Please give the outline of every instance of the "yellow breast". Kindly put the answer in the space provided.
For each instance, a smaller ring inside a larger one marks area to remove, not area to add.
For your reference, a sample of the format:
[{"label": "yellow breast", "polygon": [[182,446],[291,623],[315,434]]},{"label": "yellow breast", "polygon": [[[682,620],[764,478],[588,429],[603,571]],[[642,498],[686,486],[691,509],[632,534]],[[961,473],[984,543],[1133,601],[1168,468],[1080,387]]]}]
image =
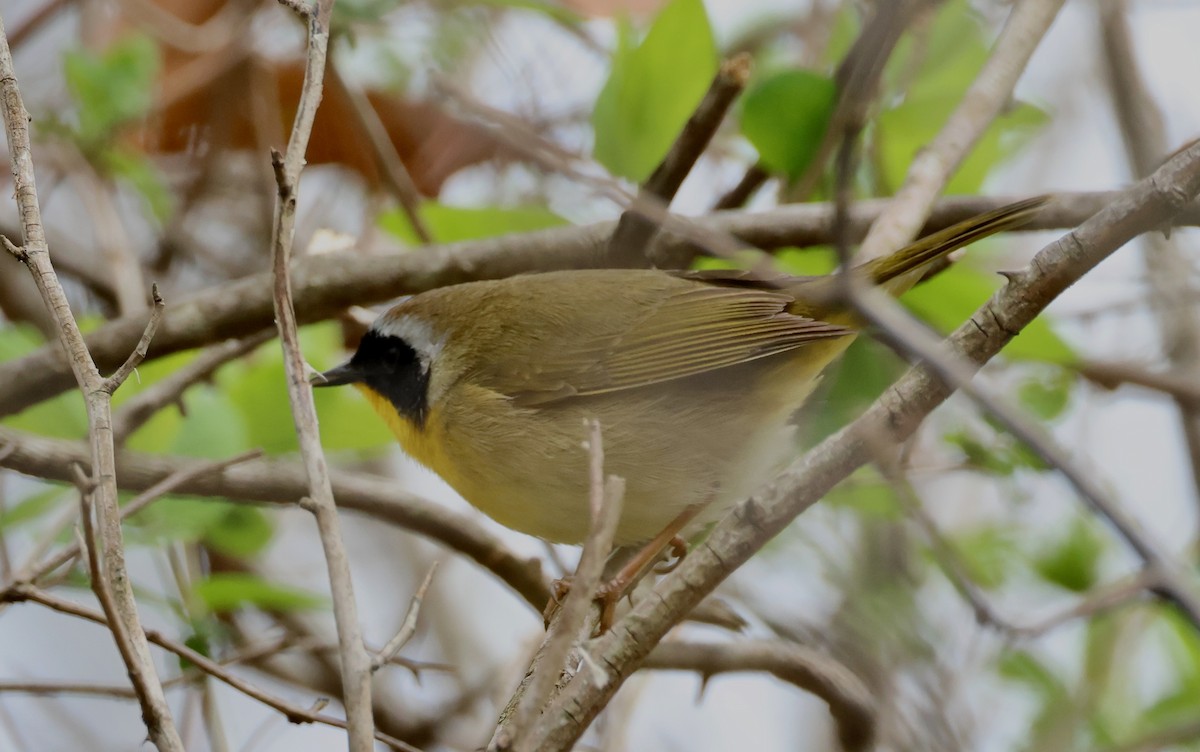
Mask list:
[{"label": "yellow breast", "polygon": [[398,412],[388,399],[364,384],[360,383],[355,385],[373,408],[384,420],[396,437],[403,450],[414,459],[440,476],[453,487],[458,487],[460,480],[453,464],[445,451],[445,444],[442,437],[438,435],[442,423],[438,418],[436,407],[431,410],[424,427],[419,427]]}]

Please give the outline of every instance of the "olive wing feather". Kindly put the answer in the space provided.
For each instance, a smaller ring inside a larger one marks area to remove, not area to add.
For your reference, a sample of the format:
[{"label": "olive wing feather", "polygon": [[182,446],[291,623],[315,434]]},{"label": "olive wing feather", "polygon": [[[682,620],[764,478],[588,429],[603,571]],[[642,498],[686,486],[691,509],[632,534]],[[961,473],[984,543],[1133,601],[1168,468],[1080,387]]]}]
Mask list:
[{"label": "olive wing feather", "polygon": [[611,331],[572,339],[566,337],[552,352],[544,353],[537,364],[511,362],[494,373],[492,386],[522,405],[541,405],[576,396],[587,396],[637,388],[692,376],[789,351],[814,341],[850,335],[854,330],[787,312],[793,296],[771,289],[736,288],[699,284],[671,291],[639,317]]}]

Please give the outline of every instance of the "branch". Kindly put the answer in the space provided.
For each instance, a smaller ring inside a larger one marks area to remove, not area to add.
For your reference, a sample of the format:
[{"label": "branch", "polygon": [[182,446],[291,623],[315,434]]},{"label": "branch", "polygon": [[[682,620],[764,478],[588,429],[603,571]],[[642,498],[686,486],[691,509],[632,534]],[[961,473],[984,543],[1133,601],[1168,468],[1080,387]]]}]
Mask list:
[{"label": "branch", "polygon": [[[294,299],[301,324],[327,319],[353,305],[371,305],[436,287],[473,280],[504,277],[532,271],[606,266],[606,243],[614,227],[613,221],[584,226],[561,228],[426,248],[419,254],[368,256],[345,253],[302,258],[293,265]],[[151,359],[233,338],[242,338],[275,326],[269,276],[260,274],[233,281],[178,301],[166,312],[147,357]],[[731,234],[745,243],[767,249],[832,243],[833,207],[828,203],[788,205],[763,212],[728,212],[694,220],[695,225],[708,231]],[[12,414],[65,391],[73,385],[72,372],[58,347],[47,346],[29,355],[0,364],[0,416]],[[109,322],[87,336],[87,345],[102,368],[117,368],[140,338],[148,318],[136,315]],[[1119,192],[1062,194],[1024,230],[1072,228],[1118,198]],[[1013,197],[981,198],[969,197],[940,200],[925,230],[932,231],[1017,200]],[[856,202],[847,219],[849,239],[857,240],[890,203],[890,199]],[[695,245],[669,232],[659,232],[652,253],[656,256],[694,254]],[[1191,206],[1174,221],[1200,227],[1200,206]]]},{"label": "branch", "polygon": [[122,365],[110,376],[104,380],[102,388],[111,395],[120,387],[144,360],[152,340],[163,317],[165,305],[155,282],[152,286],[152,299],[153,305],[146,326],[140,339]]},{"label": "branch", "polygon": [[747,169],[738,183],[721,195],[713,205],[713,211],[720,211],[736,209],[742,207],[758,189],[762,187],[770,177],[770,173],[758,162]]},{"label": "branch", "polygon": [[1000,615],[971,578],[958,553],[943,534],[904,475],[884,458],[877,458],[877,462],[884,476],[896,490],[900,501],[912,516],[928,540],[934,558],[955,589],[971,608],[977,624],[994,629],[1010,640],[1024,640],[1035,639],[1065,623],[1125,604],[1135,597],[1158,585],[1158,579],[1145,570],[1124,579],[1095,588],[1074,604],[1049,616],[1027,625],[1018,625]]},{"label": "branch", "polygon": [[390,639],[371,662],[371,672],[375,672],[392,661],[403,647],[415,633],[421,606],[437,569],[436,560],[430,567],[424,579],[412,599],[408,610],[397,633]]},{"label": "branch", "polygon": [[102,378],[75,321],[63,289],[52,266],[40,212],[28,129],[29,117],[21,97],[2,19],[0,19],[0,94],[16,197],[21,221],[23,246],[17,257],[26,265],[58,330],[59,342],[86,402],[92,474],[88,494],[96,504],[99,527],[99,540],[103,546],[103,574],[95,573],[111,588],[114,636],[134,685],[151,741],[162,752],[183,752],[184,748],[151,658],[125,563],[115,476],[114,444],[111,429],[111,385]]},{"label": "branch", "polygon": [[[549,599],[550,591],[538,559],[526,559],[513,554],[500,539],[480,527],[474,519],[448,510],[418,496],[400,491],[393,479],[334,471],[330,474],[335,495],[341,508],[357,511],[425,536],[470,558],[517,592],[539,613]],[[188,472],[188,479],[173,489],[180,494],[284,505],[292,505],[308,491],[303,469],[298,463],[272,460],[256,460],[215,472],[196,472],[210,463],[193,459],[124,451],[117,454],[117,470],[122,490],[141,492],[177,473]],[[0,466],[38,477],[70,483],[71,477],[66,470],[73,462],[88,467],[91,460],[83,444],[29,435],[0,426],[0,444],[13,448],[10,455],[0,458]]]},{"label": "branch", "polygon": [[742,642],[715,644],[674,641],[659,643],[647,657],[643,665],[645,669],[693,671],[699,673],[706,685],[711,676],[721,673],[754,671],[768,673],[824,700],[837,724],[841,746],[850,752],[866,749],[873,738],[876,725],[876,704],[868,687],[849,669],[829,655],[807,647],[776,640],[751,640]]},{"label": "branch", "polygon": [[30,694],[40,696],[51,696],[61,694],[75,694],[98,697],[107,697],[121,699],[136,700],[136,693],[127,686],[61,683],[44,683],[0,682],[0,693],[9,693]]},{"label": "branch", "polygon": [[[607,701],[659,641],[698,602],[769,540],[837,483],[871,458],[870,437],[886,436],[897,442],[912,434],[922,419],[952,393],[952,389],[923,367],[914,367],[860,418],[807,453],[765,489],[730,513],[703,543],[691,552],[676,572],[660,582],[653,597],[644,598],[612,631],[595,641],[591,653],[610,670],[608,683],[592,682],[587,672],[577,674],[543,716],[532,741],[546,751],[569,748]],[[1200,143],[1180,153],[1152,176],[1126,191],[1123,197],[1064,237],[1043,249],[1027,269],[1017,274],[946,341],[951,351],[981,366],[1071,284],[1136,235],[1160,226],[1200,193]]]},{"label": "branch", "polygon": [[1163,749],[1184,747],[1200,739],[1200,720],[1193,720],[1180,723],[1158,731],[1150,733],[1140,738],[1126,743],[1103,748],[1102,752],[1156,752]]},{"label": "branch", "polygon": [[[1163,116],[1140,73],[1127,17],[1127,4],[1120,0],[1099,4],[1105,65],[1113,105],[1121,130],[1131,171],[1137,179],[1150,173],[1168,152]],[[1173,371],[1192,383],[1200,379],[1200,316],[1190,302],[1195,291],[1192,283],[1193,269],[1191,261],[1171,238],[1153,234],[1144,239],[1143,261],[1150,302],[1164,352]],[[1196,501],[1200,503],[1200,401],[1179,399],[1177,406],[1188,453]]]},{"label": "branch", "polygon": [[1108,493],[1096,476],[1078,467],[1067,450],[1058,445],[1048,433],[1004,399],[979,387],[971,380],[978,366],[946,350],[942,342],[893,299],[882,291],[851,285],[850,290],[853,306],[865,319],[879,328],[881,337],[917,359],[947,384],[964,392],[1051,466],[1061,472],[1089,506],[1107,521],[1161,583],[1161,587],[1180,607],[1190,622],[1200,631],[1200,596],[1193,592],[1188,576],[1181,566],[1145,533],[1137,519],[1127,513]]},{"label": "branch", "polygon": [[[225,460],[199,463],[172,473],[144,490],[121,507],[121,521],[136,514],[168,494],[203,476],[218,475],[228,468],[256,459],[262,455],[261,450],[253,450]],[[73,542],[39,565],[32,562],[14,575],[13,583],[0,590],[0,597],[15,584],[36,584],[39,580],[80,555],[81,551],[77,542]],[[66,459],[66,467],[79,467],[76,463]]]},{"label": "branch", "polygon": [[875,223],[859,250],[860,257],[865,260],[881,257],[904,245],[915,237],[936,199],[960,163],[1010,100],[1016,83],[1042,38],[1057,15],[1065,0],[1019,0],[1014,7],[985,65],[937,136],[917,154],[909,168],[904,184],[896,194],[891,205]]},{"label": "branch", "polygon": [[314,515],[326,561],[339,646],[344,705],[347,717],[351,752],[372,752],[375,731],[371,696],[371,662],[362,636],[349,561],[341,531],[326,460],[322,451],[314,401],[300,344],[289,270],[294,239],[298,187],[306,151],[322,93],[333,0],[317,0],[315,12],[308,15],[308,41],[304,81],[285,156],[272,152],[278,192],[275,210],[272,247],[273,306],[282,347],[287,390],[308,486],[307,498],[299,503]]},{"label": "branch", "polygon": [[892,2],[876,4],[854,42],[839,65],[834,78],[838,87],[838,99],[825,132],[804,173],[789,189],[788,194],[798,200],[808,196],[826,173],[827,164],[839,144],[855,140],[867,121],[870,110],[878,95],[879,83],[888,60],[904,32],[923,15],[933,10],[936,3],[929,0],[892,0]]},{"label": "branch", "polygon": [[380,177],[400,206],[418,239],[425,244],[431,243],[433,238],[420,212],[421,196],[408,170],[390,137],[387,129],[368,97],[361,89],[348,83],[341,74],[339,66],[335,63],[329,66],[330,84],[334,90],[342,94],[348,99],[359,128],[365,137]]},{"label": "branch", "polygon": [[651,219],[636,212],[637,204],[652,201],[664,207],[670,204],[680,187],[715,135],[729,108],[744,88],[750,76],[752,62],[749,54],[741,53],[722,63],[707,92],[686,123],[662,161],[641,187],[637,202],[622,214],[607,245],[610,259],[619,265],[641,265],[653,260],[645,251],[659,225]]},{"label": "branch", "polygon": [[[227,670],[225,666],[183,644],[169,638],[155,630],[146,630],[145,635],[150,642],[192,664],[199,670],[247,696],[281,713],[292,723],[316,723],[349,730],[347,722],[337,718],[320,714],[310,709],[291,704],[253,685]],[[55,611],[108,627],[109,623],[103,614],[35,587],[23,585],[5,597],[13,602],[28,601],[37,603]],[[421,752],[403,741],[376,733],[374,738],[400,752]]]},{"label": "branch", "polygon": [[1136,363],[1114,362],[1084,362],[1073,367],[1079,374],[1096,385],[1108,390],[1114,390],[1123,383],[1162,393],[1181,403],[1192,403],[1200,405],[1200,381],[1172,372],[1150,371]]},{"label": "branch", "polygon": [[[143,706],[151,702],[154,692],[152,685],[158,681],[157,676],[146,674],[146,664],[138,660],[134,641],[120,617],[120,612],[112,591],[112,587],[105,577],[98,548],[99,544],[92,520],[91,497],[95,487],[77,464],[71,467],[77,472],[76,482],[79,492],[80,517],[82,525],[82,539],[86,548],[88,578],[92,589],[107,619],[109,627],[125,665],[136,696]],[[154,721],[147,721],[148,725]]]}]

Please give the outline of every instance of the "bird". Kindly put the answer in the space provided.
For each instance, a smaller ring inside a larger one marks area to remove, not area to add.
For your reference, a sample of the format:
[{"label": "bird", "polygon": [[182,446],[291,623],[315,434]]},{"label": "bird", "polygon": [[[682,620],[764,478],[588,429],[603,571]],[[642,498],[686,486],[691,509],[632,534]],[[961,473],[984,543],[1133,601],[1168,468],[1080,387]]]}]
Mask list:
[{"label": "bird", "polygon": [[[812,392],[825,368],[850,344],[864,323],[846,305],[836,276],[763,278],[736,270],[582,269],[534,273],[436,288],[404,299],[374,320],[348,362],[312,377],[313,386],[355,385],[390,428],[407,454],[440,476],[466,500],[506,527],[555,543],[583,543],[591,522],[585,421],[599,421],[606,473],[625,479],[625,493],[614,543],[624,546],[675,540],[682,527],[693,530],[709,525],[771,477],[795,453],[793,417]],[[1039,196],[974,216],[885,256],[853,267],[849,272],[896,295],[908,290],[939,258],[980,238],[1027,223],[1048,200]]]}]

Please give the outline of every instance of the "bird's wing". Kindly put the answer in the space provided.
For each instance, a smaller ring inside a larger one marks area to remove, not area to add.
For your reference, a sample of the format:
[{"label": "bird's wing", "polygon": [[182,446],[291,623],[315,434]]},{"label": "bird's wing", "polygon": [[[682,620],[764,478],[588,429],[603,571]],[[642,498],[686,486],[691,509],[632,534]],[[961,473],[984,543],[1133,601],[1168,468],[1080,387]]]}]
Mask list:
[{"label": "bird's wing", "polygon": [[538,363],[509,362],[492,374],[493,387],[510,396],[517,404],[538,405],[576,396],[596,395],[684,378],[788,351],[817,340],[851,335],[854,330],[788,313],[793,297],[781,291],[748,287],[725,287],[707,284],[682,284],[665,292],[640,315],[610,331],[589,333],[571,332],[539,355]]}]

